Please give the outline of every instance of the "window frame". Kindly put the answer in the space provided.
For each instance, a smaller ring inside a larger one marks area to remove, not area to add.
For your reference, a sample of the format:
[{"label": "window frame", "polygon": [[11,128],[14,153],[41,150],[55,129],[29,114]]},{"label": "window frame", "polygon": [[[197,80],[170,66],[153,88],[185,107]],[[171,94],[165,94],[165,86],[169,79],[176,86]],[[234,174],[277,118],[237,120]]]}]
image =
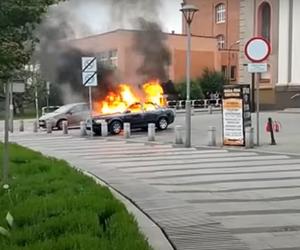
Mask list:
[{"label": "window frame", "polygon": [[216,24],[218,24],[225,23],[226,21],[226,7],[225,3],[220,3],[215,6],[215,20]]}]

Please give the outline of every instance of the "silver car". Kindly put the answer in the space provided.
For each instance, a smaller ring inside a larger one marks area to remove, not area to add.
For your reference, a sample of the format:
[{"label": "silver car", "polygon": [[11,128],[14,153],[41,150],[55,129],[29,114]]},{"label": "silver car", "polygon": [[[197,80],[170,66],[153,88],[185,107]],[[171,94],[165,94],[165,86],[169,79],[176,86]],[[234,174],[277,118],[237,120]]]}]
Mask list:
[{"label": "silver car", "polygon": [[63,121],[68,121],[68,126],[71,127],[79,127],[81,121],[85,121],[89,116],[89,111],[88,104],[84,103],[74,103],[76,104],[71,104],[65,105],[61,107],[53,112],[44,115],[40,117],[39,122],[39,126],[42,128],[46,128],[46,127],[47,122],[51,122],[52,128],[57,128],[61,130]]}]

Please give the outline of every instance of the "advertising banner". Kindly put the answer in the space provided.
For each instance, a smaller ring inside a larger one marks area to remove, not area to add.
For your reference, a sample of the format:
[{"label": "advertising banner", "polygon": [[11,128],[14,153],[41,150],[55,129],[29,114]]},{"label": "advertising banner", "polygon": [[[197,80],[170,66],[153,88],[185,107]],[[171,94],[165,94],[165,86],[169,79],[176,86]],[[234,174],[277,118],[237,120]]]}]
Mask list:
[{"label": "advertising banner", "polygon": [[223,141],[224,145],[231,146],[245,146],[245,127],[251,126],[250,98],[250,85],[237,85],[231,86],[225,86],[223,96]]}]

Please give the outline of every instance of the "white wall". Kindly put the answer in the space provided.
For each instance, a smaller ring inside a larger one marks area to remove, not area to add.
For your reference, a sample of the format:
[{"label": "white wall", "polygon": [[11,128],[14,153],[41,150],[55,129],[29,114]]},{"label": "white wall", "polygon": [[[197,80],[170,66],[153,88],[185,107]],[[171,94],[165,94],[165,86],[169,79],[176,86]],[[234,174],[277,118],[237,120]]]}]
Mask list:
[{"label": "white wall", "polygon": [[294,0],[293,20],[293,37],[292,56],[292,77],[291,84],[300,85],[300,1],[298,0]]},{"label": "white wall", "polygon": [[279,1],[279,38],[278,69],[278,85],[286,85],[288,82],[289,69],[288,71],[289,64],[289,1],[287,0],[282,0],[284,1]]}]

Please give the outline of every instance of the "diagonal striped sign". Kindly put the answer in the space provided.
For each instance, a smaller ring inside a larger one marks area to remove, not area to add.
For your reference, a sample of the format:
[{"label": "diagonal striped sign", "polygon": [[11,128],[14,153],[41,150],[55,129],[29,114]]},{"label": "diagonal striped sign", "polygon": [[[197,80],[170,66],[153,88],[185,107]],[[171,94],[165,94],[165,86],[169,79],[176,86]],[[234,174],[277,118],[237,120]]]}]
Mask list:
[{"label": "diagonal striped sign", "polygon": [[82,60],[82,82],[84,86],[89,87],[97,86],[98,85],[97,80],[97,62],[96,57],[83,57]]}]

